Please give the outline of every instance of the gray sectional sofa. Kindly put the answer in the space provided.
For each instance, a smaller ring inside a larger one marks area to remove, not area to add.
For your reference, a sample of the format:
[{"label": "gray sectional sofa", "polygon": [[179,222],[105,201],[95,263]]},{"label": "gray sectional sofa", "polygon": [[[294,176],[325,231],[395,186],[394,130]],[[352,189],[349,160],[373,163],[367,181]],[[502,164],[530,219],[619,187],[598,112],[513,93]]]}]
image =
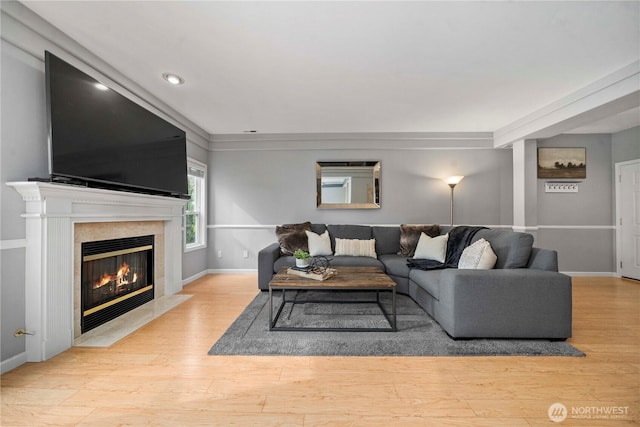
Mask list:
[{"label": "gray sectional sofa", "polygon": [[[510,231],[483,229],[476,233],[472,242],[483,238],[489,242],[498,260],[492,270],[468,270],[453,268],[430,270],[410,269],[407,264],[408,256],[399,255],[401,227],[381,226],[311,224],[312,231],[319,234],[328,229],[333,247],[335,249],[335,238],[352,239],[375,239],[377,259],[369,257],[331,256],[331,266],[378,266],[398,284],[397,291],[409,295],[454,338],[518,338],[563,340],[572,336],[572,290],[571,277],[558,273],[557,252],[533,247],[533,237],[528,234]],[[281,255],[279,243],[273,243],[260,251],[258,255],[259,288],[266,291],[272,276],[283,267],[296,265],[293,256]],[[446,233],[447,229],[443,228],[441,232]]]}]

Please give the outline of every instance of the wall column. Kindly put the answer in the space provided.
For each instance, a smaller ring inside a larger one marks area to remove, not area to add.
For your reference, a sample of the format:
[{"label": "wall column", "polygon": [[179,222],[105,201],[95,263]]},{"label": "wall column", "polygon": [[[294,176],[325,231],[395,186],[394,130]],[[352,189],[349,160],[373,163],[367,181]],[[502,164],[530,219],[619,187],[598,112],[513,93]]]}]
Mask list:
[{"label": "wall column", "polygon": [[519,140],[513,143],[513,231],[530,233],[536,238],[538,228],[537,209],[537,140]]}]

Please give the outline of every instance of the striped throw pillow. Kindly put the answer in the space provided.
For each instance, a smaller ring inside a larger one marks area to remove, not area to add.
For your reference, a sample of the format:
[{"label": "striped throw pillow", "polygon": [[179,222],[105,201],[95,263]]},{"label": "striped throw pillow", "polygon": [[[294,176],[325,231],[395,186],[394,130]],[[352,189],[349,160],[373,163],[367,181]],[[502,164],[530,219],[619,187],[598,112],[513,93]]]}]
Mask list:
[{"label": "striped throw pillow", "polygon": [[354,239],[345,239],[335,238],[335,256],[361,256],[377,258],[377,255],[375,251],[375,239],[366,240]]}]

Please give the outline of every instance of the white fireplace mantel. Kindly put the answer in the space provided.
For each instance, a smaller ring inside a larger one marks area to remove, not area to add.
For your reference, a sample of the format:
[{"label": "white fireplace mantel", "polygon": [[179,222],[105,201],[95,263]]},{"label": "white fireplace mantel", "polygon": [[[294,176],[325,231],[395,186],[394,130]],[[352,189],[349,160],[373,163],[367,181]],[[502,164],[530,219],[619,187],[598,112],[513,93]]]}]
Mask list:
[{"label": "white fireplace mantel", "polygon": [[26,329],[35,334],[26,336],[27,361],[33,362],[46,360],[71,347],[74,341],[73,285],[74,275],[74,224],[82,222],[164,221],[164,261],[165,294],[173,294],[182,290],[182,222],[185,200],[159,196],[90,188],[60,184],[37,182],[11,182],[7,184],[19,192],[26,204],[26,213],[22,215],[26,220],[26,265],[25,269]]}]

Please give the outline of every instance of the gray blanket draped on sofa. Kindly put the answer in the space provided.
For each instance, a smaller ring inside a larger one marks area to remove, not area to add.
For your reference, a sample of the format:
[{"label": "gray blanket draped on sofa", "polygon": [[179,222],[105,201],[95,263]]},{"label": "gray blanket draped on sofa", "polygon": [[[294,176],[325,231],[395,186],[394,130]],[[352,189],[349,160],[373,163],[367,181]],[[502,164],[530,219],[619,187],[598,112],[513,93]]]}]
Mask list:
[{"label": "gray blanket draped on sofa", "polygon": [[444,263],[435,260],[423,259],[414,259],[412,258],[407,260],[407,265],[411,268],[423,270],[432,270],[450,268],[457,268],[462,253],[466,247],[470,245],[475,234],[486,227],[459,226],[449,230],[447,244],[446,255]]}]

